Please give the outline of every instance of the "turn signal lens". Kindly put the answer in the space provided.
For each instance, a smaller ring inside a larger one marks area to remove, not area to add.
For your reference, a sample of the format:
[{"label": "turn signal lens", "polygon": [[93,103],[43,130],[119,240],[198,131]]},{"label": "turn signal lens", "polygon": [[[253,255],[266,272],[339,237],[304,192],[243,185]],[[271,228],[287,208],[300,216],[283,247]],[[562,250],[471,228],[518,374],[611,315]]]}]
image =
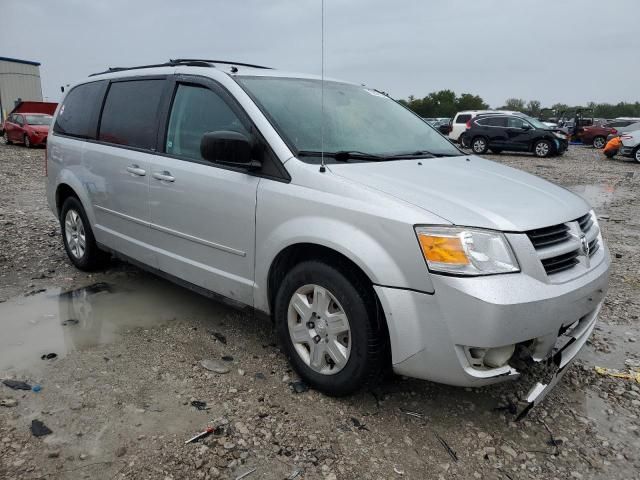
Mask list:
[{"label": "turn signal lens", "polygon": [[453,237],[428,236],[424,234],[418,234],[419,241],[425,258],[429,261],[434,262],[462,265],[467,265],[469,261],[464,251],[463,245],[459,238]]},{"label": "turn signal lens", "polygon": [[439,226],[417,226],[415,230],[423,256],[430,271],[434,272],[470,276],[518,272],[520,267],[504,234],[500,232],[474,228]]}]

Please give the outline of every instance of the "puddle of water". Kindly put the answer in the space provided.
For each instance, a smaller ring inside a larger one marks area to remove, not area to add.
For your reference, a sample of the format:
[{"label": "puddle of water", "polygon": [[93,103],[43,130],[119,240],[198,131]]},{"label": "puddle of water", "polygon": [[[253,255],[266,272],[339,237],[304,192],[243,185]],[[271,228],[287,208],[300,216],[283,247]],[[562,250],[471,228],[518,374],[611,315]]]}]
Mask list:
[{"label": "puddle of water", "polygon": [[128,330],[134,328],[149,328],[186,318],[206,319],[227,314],[230,308],[161,279],[148,275],[141,275],[134,278],[117,279],[114,283],[99,283],[67,292],[57,288],[49,288],[43,292],[28,296],[15,297],[0,305],[0,373],[46,363],[40,356],[55,352],[60,359],[71,351],[84,349],[114,341]]},{"label": "puddle of water", "polygon": [[569,190],[581,196],[595,209],[597,213],[604,213],[604,207],[612,201],[617,195],[617,189],[615,186],[608,184],[585,184],[581,185],[575,185],[567,187]]},{"label": "puddle of water", "polygon": [[639,354],[640,346],[638,343],[632,343],[628,341],[628,337],[640,338],[640,332],[638,328],[635,324],[629,325],[622,325],[597,323],[597,331],[592,335],[597,335],[609,345],[609,352],[598,351],[591,345],[587,345],[580,353],[579,358],[584,361],[587,365],[626,370],[625,359],[634,358]]}]

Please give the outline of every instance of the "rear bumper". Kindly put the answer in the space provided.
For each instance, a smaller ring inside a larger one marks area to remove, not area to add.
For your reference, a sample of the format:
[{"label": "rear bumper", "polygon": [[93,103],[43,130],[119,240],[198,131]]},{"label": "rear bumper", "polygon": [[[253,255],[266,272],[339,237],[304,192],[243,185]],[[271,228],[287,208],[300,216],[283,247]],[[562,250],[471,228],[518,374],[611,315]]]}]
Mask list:
[{"label": "rear bumper", "polygon": [[527,345],[533,360],[538,362],[550,358],[563,348],[562,362],[566,364],[571,361],[584,345],[593,328],[607,289],[610,260],[606,248],[599,264],[580,277],[563,284],[548,284],[523,273],[470,278],[431,276],[436,291],[432,295],[412,291],[375,286],[386,316],[391,340],[393,369],[399,374],[459,386],[480,386],[518,377],[521,372],[507,364],[498,368],[480,367],[473,363],[469,348],[489,349],[514,345]]}]

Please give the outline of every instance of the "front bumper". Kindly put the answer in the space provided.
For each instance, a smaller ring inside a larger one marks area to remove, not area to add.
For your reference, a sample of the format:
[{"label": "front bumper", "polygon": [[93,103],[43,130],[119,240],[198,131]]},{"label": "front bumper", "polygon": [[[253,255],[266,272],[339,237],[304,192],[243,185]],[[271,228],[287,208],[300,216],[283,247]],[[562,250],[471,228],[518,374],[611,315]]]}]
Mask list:
[{"label": "front bumper", "polygon": [[48,134],[34,134],[29,136],[29,139],[32,145],[45,145],[47,141]]},{"label": "front bumper", "polygon": [[619,154],[623,156],[629,157],[633,157],[633,155],[634,147],[630,147],[626,146],[623,145],[620,149]]},{"label": "front bumper", "polygon": [[377,286],[375,288],[386,315],[391,342],[393,369],[398,374],[459,386],[480,386],[518,377],[521,372],[508,365],[496,368],[474,366],[469,358],[468,347],[491,349],[511,345],[527,344],[534,361],[549,359],[563,348],[562,361],[565,365],[573,359],[583,346],[592,331],[608,286],[610,258],[607,249],[603,248],[592,268],[582,275],[563,283],[551,283],[524,273],[465,278],[433,275],[434,294]]}]

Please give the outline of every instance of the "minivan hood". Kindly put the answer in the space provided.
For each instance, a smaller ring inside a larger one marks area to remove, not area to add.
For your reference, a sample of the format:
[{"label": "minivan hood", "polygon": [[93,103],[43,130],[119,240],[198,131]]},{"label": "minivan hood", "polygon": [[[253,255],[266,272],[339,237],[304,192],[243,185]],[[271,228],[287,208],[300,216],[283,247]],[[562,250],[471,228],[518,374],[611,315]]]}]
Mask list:
[{"label": "minivan hood", "polygon": [[587,202],[574,193],[531,174],[474,156],[460,156],[428,159],[354,163],[329,165],[331,172],[344,178],[380,191],[426,210],[457,225],[520,232],[573,220],[585,214],[590,208]]}]

